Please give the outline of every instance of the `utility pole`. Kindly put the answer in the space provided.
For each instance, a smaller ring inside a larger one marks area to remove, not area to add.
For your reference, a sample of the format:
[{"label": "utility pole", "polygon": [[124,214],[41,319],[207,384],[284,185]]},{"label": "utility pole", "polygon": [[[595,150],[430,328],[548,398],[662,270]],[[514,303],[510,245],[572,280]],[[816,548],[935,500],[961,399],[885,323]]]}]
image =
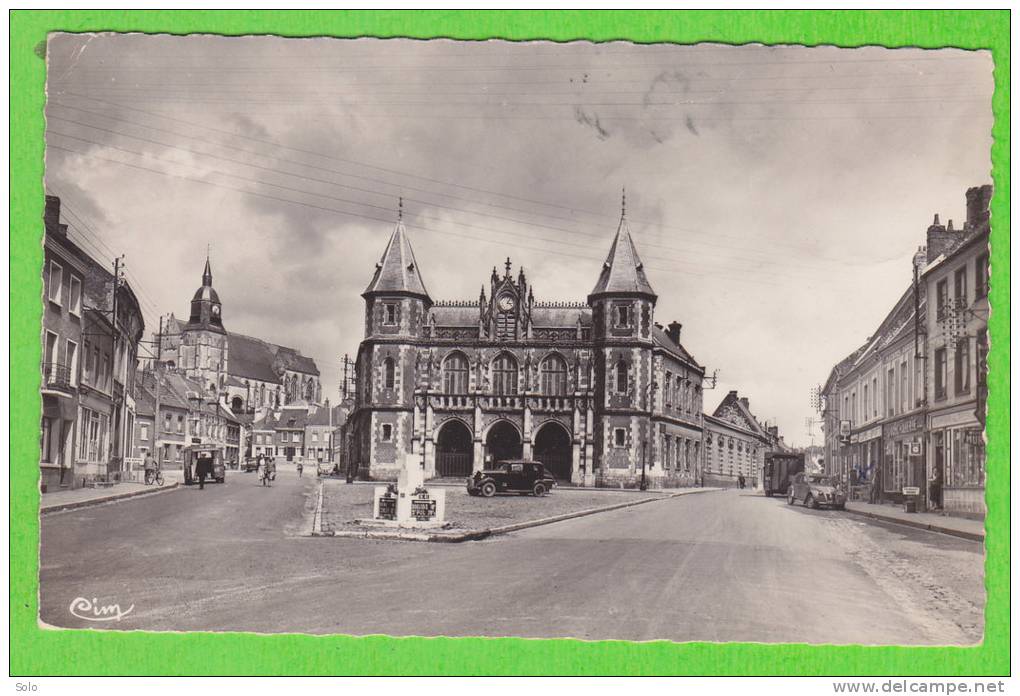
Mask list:
[{"label": "utility pole", "polygon": [[159,443],[159,436],[161,425],[160,403],[161,387],[160,369],[163,332],[163,317],[161,314],[160,318],[159,331],[157,335],[156,359],[154,367],[154,373],[156,382],[155,391],[154,424],[153,445],[157,449],[156,460],[160,470],[162,467],[162,447]]}]

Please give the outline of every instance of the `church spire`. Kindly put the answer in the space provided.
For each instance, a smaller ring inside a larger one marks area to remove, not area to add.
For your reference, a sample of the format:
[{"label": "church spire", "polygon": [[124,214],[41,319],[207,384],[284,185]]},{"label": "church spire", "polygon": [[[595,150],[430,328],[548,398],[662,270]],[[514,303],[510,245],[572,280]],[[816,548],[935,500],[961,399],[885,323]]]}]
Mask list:
[{"label": "church spire", "polygon": [[602,268],[598,281],[588,298],[606,294],[620,295],[635,294],[647,296],[655,300],[657,296],[651,286],[645,273],[644,267],[632,238],[626,215],[626,193],[624,188],[621,203],[621,216],[619,226],[613,242]]},{"label": "church spire", "polygon": [[398,219],[382,257],[376,265],[375,273],[363,296],[382,293],[408,294],[430,299],[421,276],[403,221],[403,202],[401,197],[398,207]]},{"label": "church spire", "polygon": [[209,246],[207,244],[207,257],[205,267],[202,278],[202,283],[204,287],[212,287],[212,276],[210,260]]}]

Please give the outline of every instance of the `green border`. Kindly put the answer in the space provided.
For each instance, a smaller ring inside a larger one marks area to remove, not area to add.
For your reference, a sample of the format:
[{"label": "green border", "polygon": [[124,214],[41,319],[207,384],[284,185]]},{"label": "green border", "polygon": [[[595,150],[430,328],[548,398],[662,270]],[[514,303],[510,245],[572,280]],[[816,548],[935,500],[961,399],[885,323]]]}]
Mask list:
[{"label": "green border", "polygon": [[[514,674],[641,675],[1004,675],[1009,673],[1009,66],[1009,11],[475,11],[310,11],[11,11],[11,405],[11,492],[11,673],[15,675],[99,674],[169,675],[183,672],[209,674],[435,674],[458,675]],[[797,645],[593,642],[559,640],[410,638],[231,634],[163,634],[40,630],[37,625],[38,456],[40,280],[43,199],[44,63],[34,51],[50,31],[88,32],[98,30],[185,33],[316,35],[478,39],[491,38],[695,43],[699,41],[939,47],[991,49],[995,63],[993,173],[990,391],[988,414],[987,618],[985,643],[975,648],[877,648]]]}]

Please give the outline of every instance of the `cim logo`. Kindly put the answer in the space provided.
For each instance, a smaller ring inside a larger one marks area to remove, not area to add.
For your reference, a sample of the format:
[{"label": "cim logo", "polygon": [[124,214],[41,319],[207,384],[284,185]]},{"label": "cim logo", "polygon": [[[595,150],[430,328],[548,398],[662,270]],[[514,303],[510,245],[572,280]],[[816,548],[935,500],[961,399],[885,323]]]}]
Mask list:
[{"label": "cim logo", "polygon": [[125,610],[122,610],[119,604],[99,605],[96,598],[89,599],[82,597],[76,597],[70,604],[69,611],[72,615],[83,620],[97,622],[119,621],[134,610],[133,604]]}]

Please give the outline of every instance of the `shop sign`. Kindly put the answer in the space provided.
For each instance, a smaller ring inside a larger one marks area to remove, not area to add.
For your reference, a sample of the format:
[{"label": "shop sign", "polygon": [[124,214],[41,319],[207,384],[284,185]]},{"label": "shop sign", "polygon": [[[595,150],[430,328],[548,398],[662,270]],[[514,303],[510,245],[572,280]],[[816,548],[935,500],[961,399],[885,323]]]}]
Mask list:
[{"label": "shop sign", "polygon": [[920,442],[916,441],[912,441],[910,444],[910,456],[920,456],[922,453],[922,447]]},{"label": "shop sign", "polygon": [[902,487],[902,494],[906,496],[916,496],[920,494],[920,488],[915,486],[913,487]]},{"label": "shop sign", "polygon": [[839,438],[844,444],[849,442],[852,428],[852,424],[850,420],[841,420],[839,423]]},{"label": "shop sign", "polygon": [[850,441],[855,444],[868,441],[873,439],[880,438],[882,434],[882,429],[880,425],[867,430],[856,433],[851,436]]},{"label": "shop sign", "polygon": [[884,425],[886,436],[899,436],[908,433],[918,431],[923,429],[923,416],[917,415]]},{"label": "shop sign", "polygon": [[977,425],[973,411],[960,411],[953,413],[939,415],[931,417],[931,425],[932,429],[936,429],[964,425]]}]

